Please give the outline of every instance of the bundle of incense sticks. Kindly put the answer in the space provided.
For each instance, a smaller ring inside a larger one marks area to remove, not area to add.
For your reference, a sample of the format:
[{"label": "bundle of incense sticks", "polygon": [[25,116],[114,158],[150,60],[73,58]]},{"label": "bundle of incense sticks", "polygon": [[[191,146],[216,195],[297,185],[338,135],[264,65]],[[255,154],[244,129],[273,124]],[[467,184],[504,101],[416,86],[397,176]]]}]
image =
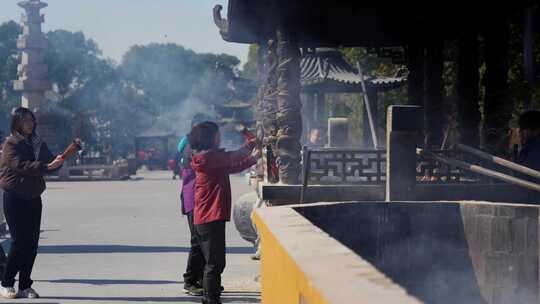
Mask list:
[{"label": "bundle of incense sticks", "polygon": [[62,154],[62,158],[66,159],[67,158],[73,155],[82,149],[81,141],[78,139],[74,139],[73,141],[66,149]]},{"label": "bundle of incense sticks", "polygon": [[261,145],[259,140],[257,139],[256,138],[256,135],[250,131],[249,130],[246,126],[242,124],[239,124],[236,126],[236,130],[242,134],[246,138],[255,139],[256,139],[257,144],[257,146],[259,149]]}]

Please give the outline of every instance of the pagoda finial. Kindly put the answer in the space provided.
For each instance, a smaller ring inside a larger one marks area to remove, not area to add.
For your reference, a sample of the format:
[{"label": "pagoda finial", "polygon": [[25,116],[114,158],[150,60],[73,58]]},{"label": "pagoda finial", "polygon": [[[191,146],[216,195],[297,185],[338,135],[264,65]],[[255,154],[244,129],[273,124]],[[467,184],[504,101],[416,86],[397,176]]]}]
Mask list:
[{"label": "pagoda finial", "polygon": [[48,4],[39,0],[26,0],[18,3],[18,7],[19,6],[23,8],[28,12],[31,10],[38,10],[35,12],[39,13],[38,11],[48,6]]}]

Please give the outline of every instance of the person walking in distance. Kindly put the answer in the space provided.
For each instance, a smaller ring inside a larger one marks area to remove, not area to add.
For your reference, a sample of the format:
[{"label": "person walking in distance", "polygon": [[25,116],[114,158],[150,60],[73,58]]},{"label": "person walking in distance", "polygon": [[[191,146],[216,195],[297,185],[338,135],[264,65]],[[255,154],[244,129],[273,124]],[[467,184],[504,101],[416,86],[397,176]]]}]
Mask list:
[{"label": "person walking in distance", "polygon": [[[4,190],[3,203],[6,220],[11,236],[11,246],[0,288],[0,296],[7,298],[39,298],[38,294],[32,287],[31,273],[37,253],[40,230],[42,207],[41,195],[46,187],[43,176],[60,168],[64,161],[62,156],[53,156],[47,146],[35,132],[36,128],[36,119],[31,111],[23,107],[13,110],[11,121],[11,134],[4,143],[2,156],[0,160],[0,187]],[[17,272],[19,276],[19,291],[15,292],[14,285]]]}]

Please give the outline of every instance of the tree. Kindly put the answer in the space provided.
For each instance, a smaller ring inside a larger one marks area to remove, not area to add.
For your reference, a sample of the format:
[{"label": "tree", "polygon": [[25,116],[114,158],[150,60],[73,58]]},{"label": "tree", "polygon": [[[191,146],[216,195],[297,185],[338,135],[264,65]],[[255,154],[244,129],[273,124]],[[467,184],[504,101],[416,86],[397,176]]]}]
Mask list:
[{"label": "tree", "polygon": [[180,132],[186,132],[192,117],[194,108],[209,113],[213,112],[213,105],[223,103],[230,99],[231,93],[228,84],[237,74],[236,67],[240,62],[238,58],[224,54],[199,54],[176,44],[151,44],[143,46],[134,46],[124,55],[119,71],[123,80],[144,95],[147,101],[153,108],[155,123],[163,128]]},{"label": "tree", "polygon": [[243,69],[241,75],[246,78],[254,80],[257,80],[258,76],[258,61],[259,55],[258,57],[259,50],[260,48],[258,44],[251,44],[249,48],[248,57],[248,58],[247,62],[243,65]]},{"label": "tree", "polygon": [[[60,142],[69,140],[74,136],[79,136],[93,148],[111,144],[116,155],[125,156],[129,151],[133,151],[134,137],[146,129],[157,125],[167,129],[185,132],[193,115],[198,112],[211,113],[213,105],[228,101],[233,93],[228,83],[237,77],[238,72],[236,68],[240,62],[238,58],[225,54],[199,54],[176,44],[151,44],[144,46],[133,46],[124,56],[120,66],[103,56],[97,44],[82,33],[61,30],[45,33],[50,45],[46,57],[52,89],[46,94],[55,119],[55,125],[59,131]],[[0,25],[0,127],[6,135],[9,111],[20,104],[20,93],[13,90],[13,82],[17,77],[17,66],[20,61],[19,51],[16,47],[16,42],[22,28],[13,21]]]},{"label": "tree", "polygon": [[[342,51],[346,60],[355,68],[358,63],[362,69],[364,75],[379,77],[394,77],[400,70],[404,69],[404,65],[394,64],[390,58],[383,58],[373,54],[369,54],[366,48],[344,48]],[[353,126],[353,138],[360,139],[364,132],[369,132],[369,130],[363,130],[363,103],[362,98],[356,94],[343,94],[339,96],[335,95],[329,102],[345,104],[348,109],[342,110],[343,114],[351,119]],[[401,104],[405,101],[407,97],[405,89],[398,89],[379,93],[378,100],[378,112],[379,129],[384,131],[386,124],[386,110],[389,105],[396,104]]]},{"label": "tree", "polygon": [[20,104],[21,99],[21,94],[13,89],[13,82],[17,77],[17,68],[19,60],[19,53],[17,49],[17,40],[22,29],[18,24],[13,21],[9,21],[0,25],[0,130],[2,130],[4,135],[8,134],[8,126],[10,110]]},{"label": "tree", "polygon": [[64,141],[68,141],[74,136],[81,136],[89,145],[97,145],[101,139],[98,132],[93,132],[95,122],[91,121],[100,115],[104,96],[103,92],[107,91],[108,87],[113,86],[117,80],[117,75],[114,64],[101,56],[101,51],[94,41],[86,38],[82,32],[71,32],[63,30],[47,32],[46,36],[49,42],[49,47],[46,57],[52,89],[47,95],[50,101],[50,110],[55,116],[56,129],[64,131],[58,134]]}]

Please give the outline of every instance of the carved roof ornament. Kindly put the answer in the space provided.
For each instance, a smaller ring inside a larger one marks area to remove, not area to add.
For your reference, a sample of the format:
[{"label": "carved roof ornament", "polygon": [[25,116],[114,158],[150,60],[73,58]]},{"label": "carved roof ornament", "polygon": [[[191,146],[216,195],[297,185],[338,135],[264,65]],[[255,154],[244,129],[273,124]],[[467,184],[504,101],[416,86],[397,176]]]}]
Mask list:
[{"label": "carved roof ornament", "polygon": [[220,32],[223,37],[227,37],[229,33],[229,22],[228,20],[223,18],[221,14],[221,13],[223,9],[222,5],[216,5],[213,10],[214,21],[218,28],[219,28]]},{"label": "carved roof ornament", "polygon": [[39,0],[28,0],[26,1],[22,1],[18,3],[18,6],[27,10],[32,9],[37,9],[39,10],[47,7],[49,5],[46,3],[42,2]]}]

